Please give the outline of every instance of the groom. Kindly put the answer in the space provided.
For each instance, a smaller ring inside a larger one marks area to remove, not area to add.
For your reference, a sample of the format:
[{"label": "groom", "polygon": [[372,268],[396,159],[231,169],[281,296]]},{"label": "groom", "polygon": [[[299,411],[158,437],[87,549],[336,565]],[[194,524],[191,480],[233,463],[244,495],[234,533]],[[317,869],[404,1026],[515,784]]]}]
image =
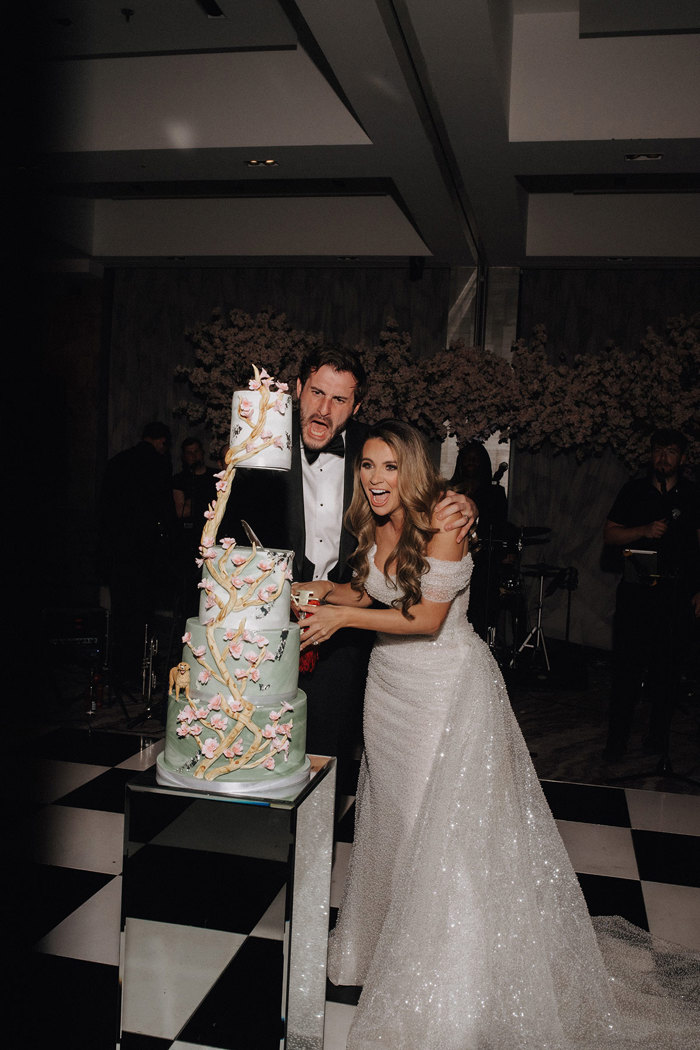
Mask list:
[{"label": "groom", "polygon": [[[358,355],[343,347],[323,346],[304,358],[297,381],[298,410],[293,417],[291,470],[283,472],[237,470],[228,507],[231,518],[241,510],[264,545],[295,551],[293,575],[298,582],[325,579],[345,583],[353,576],[346,561],[355,549],[356,539],[344,528],[343,519],[352,496],[354,462],[363,445],[368,426],[355,420],[367,388],[367,376]],[[318,661],[312,672],[300,674],[299,686],[306,694],[308,703],[307,748],[310,753],[338,756],[338,795],[354,793],[352,754],[361,738],[362,702],[372,636],[366,631],[339,631],[318,649]],[[459,541],[476,519],[477,509],[469,499],[452,495],[463,515],[454,526]],[[225,528],[238,539],[238,523],[232,520]]]}]

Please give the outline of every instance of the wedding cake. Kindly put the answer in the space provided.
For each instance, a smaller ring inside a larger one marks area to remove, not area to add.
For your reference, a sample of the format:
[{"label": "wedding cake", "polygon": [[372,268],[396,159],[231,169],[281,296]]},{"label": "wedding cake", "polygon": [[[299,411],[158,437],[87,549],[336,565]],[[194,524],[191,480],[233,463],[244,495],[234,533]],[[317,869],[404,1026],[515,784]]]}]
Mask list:
[{"label": "wedding cake", "polygon": [[294,788],[308,777],[309,763],[305,753],[306,725],[306,696],[297,688],[300,638],[298,625],[290,621],[292,551],[266,549],[251,536],[251,546],[243,547],[227,536],[217,542],[217,532],[225,511],[236,468],[291,469],[291,400],[286,387],[255,367],[248,390],[233,393],[231,441],[224,470],[217,474],[217,497],[206,510],[198,563],[202,569],[200,614],[187,620],[181,661],[171,672],[164,750],[157,759],[157,782],[166,786],[230,794],[278,794]]}]

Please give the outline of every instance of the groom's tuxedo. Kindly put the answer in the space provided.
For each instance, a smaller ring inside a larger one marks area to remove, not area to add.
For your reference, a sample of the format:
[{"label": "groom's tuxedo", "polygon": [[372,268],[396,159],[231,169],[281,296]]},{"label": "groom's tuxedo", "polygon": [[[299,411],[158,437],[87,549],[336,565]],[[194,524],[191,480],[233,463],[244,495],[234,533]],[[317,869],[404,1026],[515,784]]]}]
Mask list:
[{"label": "groom's tuxedo", "polygon": [[[354,792],[354,784],[342,782],[361,732],[361,714],[368,656],[373,636],[367,631],[342,630],[318,648],[318,662],[312,673],[300,675],[300,687],[308,696],[307,748],[310,753],[338,755],[339,763],[339,787]],[[241,530],[240,519],[245,518],[265,546],[294,550],[294,579],[299,582],[312,580],[314,567],[305,556],[306,538],[299,420],[296,412],[293,421],[291,470],[278,472],[238,469],[229,498],[225,520],[220,530],[220,535],[233,535],[240,543],[248,542]],[[367,426],[350,418],[345,431],[344,484],[343,506],[338,508],[339,525],[352,498],[354,462],[363,445]],[[355,538],[341,526],[337,564],[329,575],[334,582],[347,582],[352,576],[346,561],[356,546]]]}]

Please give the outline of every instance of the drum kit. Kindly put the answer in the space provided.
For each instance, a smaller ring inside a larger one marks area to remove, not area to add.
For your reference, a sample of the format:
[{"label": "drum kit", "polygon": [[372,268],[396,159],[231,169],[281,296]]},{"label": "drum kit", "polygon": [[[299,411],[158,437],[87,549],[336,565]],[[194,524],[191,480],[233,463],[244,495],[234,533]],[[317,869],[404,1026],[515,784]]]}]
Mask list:
[{"label": "drum kit", "polygon": [[[505,537],[491,534],[485,539],[480,538],[472,549],[475,554],[486,550],[486,572],[489,577],[496,575],[498,580],[498,598],[490,619],[487,640],[503,669],[515,669],[527,650],[531,650],[533,659],[541,657],[548,673],[551,670],[542,623],[544,600],[561,587],[568,590],[565,639],[569,640],[571,593],[579,586],[576,568],[555,566],[545,562],[523,564],[523,552],[530,546],[546,543],[551,535],[551,528],[544,526],[525,526],[520,528],[507,524]],[[529,578],[538,579],[535,622],[523,639],[523,622],[527,626],[527,606],[525,581]],[[502,615],[510,614],[509,631],[498,630]],[[551,581],[545,590],[545,580]],[[510,638],[506,641],[505,634],[510,633]]]}]

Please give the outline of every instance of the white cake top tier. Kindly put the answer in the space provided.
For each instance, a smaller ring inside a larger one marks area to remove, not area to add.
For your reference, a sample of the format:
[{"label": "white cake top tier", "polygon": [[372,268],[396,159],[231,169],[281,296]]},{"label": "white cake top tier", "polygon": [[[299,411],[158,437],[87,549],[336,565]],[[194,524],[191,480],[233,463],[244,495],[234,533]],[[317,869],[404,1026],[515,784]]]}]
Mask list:
[{"label": "white cake top tier", "polygon": [[291,436],[292,400],[287,391],[287,384],[275,382],[263,368],[249,383],[249,389],[235,391],[233,395],[230,447],[245,446],[237,459],[238,468],[285,470],[291,469],[292,440]]}]

